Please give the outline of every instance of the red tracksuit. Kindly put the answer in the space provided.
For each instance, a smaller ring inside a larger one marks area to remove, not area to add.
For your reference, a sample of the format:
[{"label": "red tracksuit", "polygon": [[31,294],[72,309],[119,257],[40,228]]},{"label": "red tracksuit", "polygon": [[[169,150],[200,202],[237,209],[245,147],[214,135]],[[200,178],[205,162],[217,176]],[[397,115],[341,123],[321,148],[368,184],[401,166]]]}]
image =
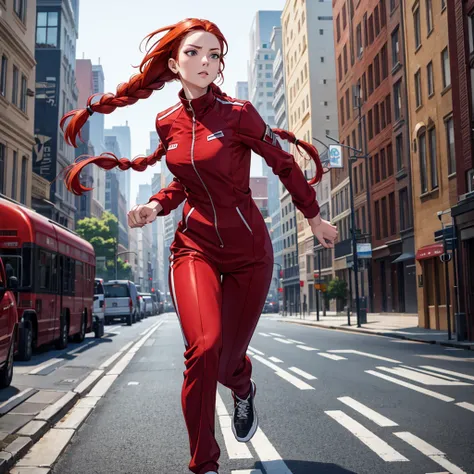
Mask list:
[{"label": "red tracksuit", "polygon": [[252,150],[261,155],[291,194],[295,205],[308,219],[320,213],[315,193],[292,156],[282,150],[273,133],[250,102],[219,95],[219,89],[212,85],[206,95],[187,101],[182,90],[179,95],[180,103],[159,114],[156,121],[157,131],[165,149],[167,165],[175,177],[171,184],[149,199],[159,201],[163,209],[159,215],[166,216],[186,198],[182,220],[179,224],[171,248],[169,282],[174,305],[180,322],[186,350],[182,405],[190,441],[191,461],[188,469],[197,474],[218,469],[220,450],[215,438],[215,413],[217,381],[243,398],[249,392],[252,366],[246,352],[263,307],[269,288],[273,271],[273,254],[271,241],[264,219],[252,198],[249,182]]}]

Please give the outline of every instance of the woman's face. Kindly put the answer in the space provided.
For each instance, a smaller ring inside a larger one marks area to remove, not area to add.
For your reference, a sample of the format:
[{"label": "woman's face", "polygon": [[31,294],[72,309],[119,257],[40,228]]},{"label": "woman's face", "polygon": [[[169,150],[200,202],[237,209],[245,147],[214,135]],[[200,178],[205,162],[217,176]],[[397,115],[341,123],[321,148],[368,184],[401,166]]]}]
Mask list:
[{"label": "woman's face", "polygon": [[221,50],[220,44],[216,36],[210,33],[203,31],[195,31],[189,33],[182,41],[178,53],[178,60],[170,59],[168,65],[173,72],[179,75],[180,80],[188,85],[205,88],[217,78],[220,66]]}]

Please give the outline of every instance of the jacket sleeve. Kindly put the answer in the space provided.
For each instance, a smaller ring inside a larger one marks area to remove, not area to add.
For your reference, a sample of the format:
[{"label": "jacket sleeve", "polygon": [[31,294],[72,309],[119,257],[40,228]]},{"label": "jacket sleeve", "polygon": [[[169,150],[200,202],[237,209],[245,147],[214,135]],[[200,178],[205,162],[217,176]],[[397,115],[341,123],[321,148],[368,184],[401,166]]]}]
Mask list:
[{"label": "jacket sleeve", "polygon": [[165,216],[169,214],[173,210],[177,208],[186,198],[186,194],[183,185],[179,182],[177,178],[173,178],[172,182],[165,188],[161,189],[158,193],[152,196],[149,200],[149,202],[154,200],[159,202],[163,209],[158,213],[158,216]]},{"label": "jacket sleeve", "polygon": [[256,153],[262,156],[266,162],[272,169],[273,173],[278,176],[280,180],[292,197],[293,203],[303,214],[307,219],[317,216],[320,210],[316,197],[316,193],[314,189],[308,182],[299,166],[292,155],[284,151],[281,147],[277,139],[276,135],[264,121],[258,112],[250,102],[246,102],[242,108],[240,118],[238,130],[239,137],[243,143],[249,147]]}]

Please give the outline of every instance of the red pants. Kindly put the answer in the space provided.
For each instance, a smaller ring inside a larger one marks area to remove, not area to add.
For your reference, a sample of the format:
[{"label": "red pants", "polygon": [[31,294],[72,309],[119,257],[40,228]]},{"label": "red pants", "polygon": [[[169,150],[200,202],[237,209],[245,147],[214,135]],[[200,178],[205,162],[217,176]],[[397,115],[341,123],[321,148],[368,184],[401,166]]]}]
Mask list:
[{"label": "red pants", "polygon": [[187,202],[184,209],[184,219],[180,223],[171,249],[169,280],[172,297],[181,326],[186,349],[184,379],[182,391],[182,408],[189,435],[191,459],[189,469],[194,473],[199,474],[218,469],[220,450],[215,438],[215,416],[217,381],[243,398],[249,392],[252,366],[246,352],[260,316],[270,285],[273,269],[273,255],[269,235],[260,213],[256,207],[247,209],[246,225],[237,214],[221,220],[218,230],[220,239],[216,235],[213,219],[194,209],[187,220],[191,207]]}]

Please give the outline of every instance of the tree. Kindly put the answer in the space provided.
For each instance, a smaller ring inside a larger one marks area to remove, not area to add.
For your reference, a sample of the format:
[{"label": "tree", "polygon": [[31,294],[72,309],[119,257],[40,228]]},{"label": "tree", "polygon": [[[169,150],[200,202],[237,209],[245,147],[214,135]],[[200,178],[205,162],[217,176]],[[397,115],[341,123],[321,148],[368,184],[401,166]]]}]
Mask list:
[{"label": "tree", "polygon": [[[76,232],[93,246],[95,251],[97,260],[103,260],[99,257],[105,257],[105,268],[96,265],[96,277],[108,280],[115,279],[115,263],[116,237],[118,234],[118,220],[114,215],[107,211],[103,213],[101,220],[95,217],[81,219],[77,224]],[[131,266],[118,257],[117,266],[117,279],[131,279],[132,275]]]},{"label": "tree", "polygon": [[336,299],[336,304],[337,308],[341,308],[340,307],[347,297],[347,282],[337,277],[329,282],[327,289],[327,298],[332,299]]}]

